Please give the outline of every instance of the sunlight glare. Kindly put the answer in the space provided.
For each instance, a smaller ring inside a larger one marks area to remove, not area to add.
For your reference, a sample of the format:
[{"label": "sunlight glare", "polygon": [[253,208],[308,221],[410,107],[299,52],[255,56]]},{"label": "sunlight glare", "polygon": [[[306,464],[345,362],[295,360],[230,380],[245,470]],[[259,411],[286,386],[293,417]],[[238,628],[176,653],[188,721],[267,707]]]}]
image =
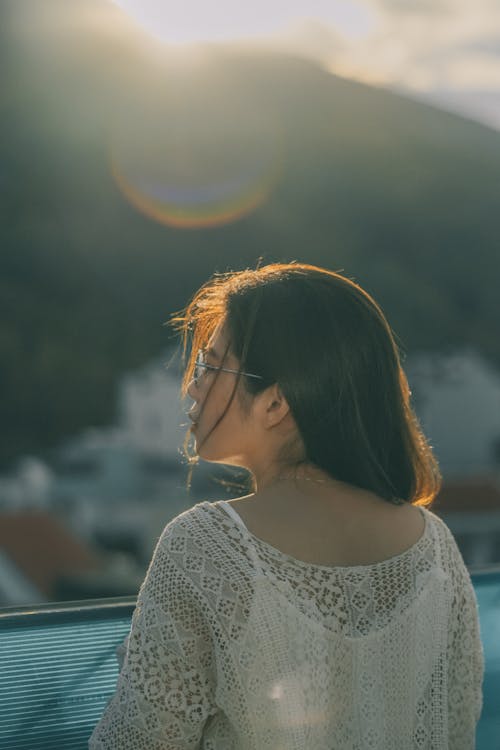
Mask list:
[{"label": "sunlight glare", "polygon": [[164,0],[113,0],[152,35],[171,44],[185,44],[197,42],[212,42],[267,37],[281,32],[288,27],[304,20],[313,19],[333,27],[342,35],[351,38],[358,38],[366,35],[373,29],[375,18],[373,11],[361,0],[311,0],[307,3],[300,0],[256,0],[252,3],[240,4],[230,0],[219,0],[215,3],[208,3],[204,0],[186,0],[182,3],[169,3]]}]

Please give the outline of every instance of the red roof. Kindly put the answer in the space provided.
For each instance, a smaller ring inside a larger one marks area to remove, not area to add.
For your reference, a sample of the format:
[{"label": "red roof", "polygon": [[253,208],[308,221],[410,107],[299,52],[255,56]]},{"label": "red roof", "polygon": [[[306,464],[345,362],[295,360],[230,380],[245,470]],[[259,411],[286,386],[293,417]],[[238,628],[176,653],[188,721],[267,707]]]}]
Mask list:
[{"label": "red roof", "polygon": [[35,584],[38,589],[50,599],[53,594],[54,584],[61,573],[68,574],[83,572],[96,569],[101,565],[99,555],[78,538],[57,518],[45,511],[27,510],[22,512],[0,513],[0,546],[10,559],[29,580]]}]

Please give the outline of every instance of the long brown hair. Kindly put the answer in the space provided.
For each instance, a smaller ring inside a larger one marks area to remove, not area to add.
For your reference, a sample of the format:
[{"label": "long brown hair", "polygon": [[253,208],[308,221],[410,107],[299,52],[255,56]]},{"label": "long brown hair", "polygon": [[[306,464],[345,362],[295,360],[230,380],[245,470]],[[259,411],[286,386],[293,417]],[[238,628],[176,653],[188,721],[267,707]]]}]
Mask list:
[{"label": "long brown hair", "polygon": [[[197,351],[205,347],[219,323],[228,328],[228,350],[237,358],[240,368],[229,403],[210,433],[223,418],[236,392],[244,408],[248,409],[253,396],[277,382],[289,405],[305,449],[305,455],[297,461],[288,456],[288,465],[314,464],[335,479],[370,491],[392,503],[408,502],[420,506],[430,506],[440,490],[442,479],[438,464],[410,403],[411,392],[401,362],[403,356],[382,310],[372,297],[355,282],[338,273],[321,267],[293,261],[289,263],[272,263],[255,269],[215,274],[199,289],[186,307],[169,322],[183,337],[183,361],[186,362],[187,343],[191,339],[191,349],[182,379],[181,394],[184,399],[193,374]],[[189,432],[182,448],[191,467],[197,463],[197,457],[188,454]],[[263,380],[242,376],[241,371],[259,374]],[[286,452],[280,458],[287,462]]]}]

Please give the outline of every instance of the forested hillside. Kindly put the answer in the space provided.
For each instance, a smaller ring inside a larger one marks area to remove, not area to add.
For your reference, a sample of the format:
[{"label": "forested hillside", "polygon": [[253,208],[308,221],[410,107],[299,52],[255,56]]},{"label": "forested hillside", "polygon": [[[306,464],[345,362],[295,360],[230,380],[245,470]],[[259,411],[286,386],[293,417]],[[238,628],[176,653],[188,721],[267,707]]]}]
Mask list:
[{"label": "forested hillside", "polygon": [[43,453],[86,425],[108,424],[114,417],[116,380],[121,372],[136,367],[168,344],[172,333],[164,324],[211,274],[271,261],[296,259],[340,270],[376,295],[407,353],[421,349],[441,351],[472,344],[500,368],[499,305],[499,257],[500,134],[472,122],[379,89],[338,78],[306,61],[247,49],[203,47],[188,60],[147,39],[111,3],[21,0],[6,4],[0,37],[3,58],[0,109],[1,250],[0,255],[0,468],[6,469],[21,452]]}]

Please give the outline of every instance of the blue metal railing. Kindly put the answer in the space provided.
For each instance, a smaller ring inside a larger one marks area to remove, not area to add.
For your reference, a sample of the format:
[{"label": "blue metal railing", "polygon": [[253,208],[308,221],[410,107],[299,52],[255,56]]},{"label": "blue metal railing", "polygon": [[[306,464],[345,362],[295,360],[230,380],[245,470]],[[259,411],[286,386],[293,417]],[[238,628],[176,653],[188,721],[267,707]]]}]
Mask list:
[{"label": "blue metal railing", "polygon": [[74,602],[40,606],[14,611],[0,610],[0,748],[11,750],[86,750],[89,737],[115,687],[119,671],[116,656],[116,648],[129,632],[136,596],[116,599],[87,602]]},{"label": "blue metal railing", "polygon": [[[114,692],[119,671],[116,650],[130,630],[131,617],[136,604],[136,596],[41,605],[30,607],[0,609],[0,748],[11,750],[87,750],[88,740],[108,701]],[[478,600],[482,640],[484,646],[486,666],[483,688],[483,710],[477,731],[477,750],[500,750],[500,567],[469,570]]]},{"label": "blue metal railing", "polygon": [[476,735],[477,745],[477,750],[500,750],[500,565],[495,567],[475,568],[470,569],[471,576],[478,602],[481,636],[485,657],[485,673],[483,685],[483,708]]}]

